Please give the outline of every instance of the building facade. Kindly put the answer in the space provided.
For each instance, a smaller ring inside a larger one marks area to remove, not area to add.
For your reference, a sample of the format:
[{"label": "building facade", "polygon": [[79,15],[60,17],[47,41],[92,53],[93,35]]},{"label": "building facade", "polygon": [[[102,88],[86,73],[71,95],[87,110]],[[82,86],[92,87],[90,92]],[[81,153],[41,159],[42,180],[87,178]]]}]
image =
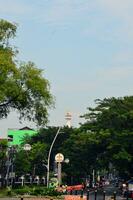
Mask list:
[{"label": "building facade", "polygon": [[37,130],[36,132],[35,130],[28,127],[24,127],[20,129],[8,129],[8,137],[9,145],[21,145],[23,141],[23,139],[27,136],[31,136],[37,134]]}]

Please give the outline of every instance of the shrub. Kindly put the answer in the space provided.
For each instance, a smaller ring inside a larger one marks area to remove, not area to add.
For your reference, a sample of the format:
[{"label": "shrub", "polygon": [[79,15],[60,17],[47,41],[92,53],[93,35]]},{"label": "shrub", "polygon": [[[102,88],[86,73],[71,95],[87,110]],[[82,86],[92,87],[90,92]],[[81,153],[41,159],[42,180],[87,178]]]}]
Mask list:
[{"label": "shrub", "polygon": [[23,188],[14,189],[14,193],[18,195],[30,194],[30,192],[29,188],[26,187],[25,189],[25,187]]},{"label": "shrub", "polygon": [[15,189],[13,190],[15,194],[20,195],[24,195],[26,194],[38,196],[38,195],[47,196],[57,196],[61,195],[61,193],[52,188],[41,187],[37,186],[39,187],[35,186],[37,187],[26,187]]}]

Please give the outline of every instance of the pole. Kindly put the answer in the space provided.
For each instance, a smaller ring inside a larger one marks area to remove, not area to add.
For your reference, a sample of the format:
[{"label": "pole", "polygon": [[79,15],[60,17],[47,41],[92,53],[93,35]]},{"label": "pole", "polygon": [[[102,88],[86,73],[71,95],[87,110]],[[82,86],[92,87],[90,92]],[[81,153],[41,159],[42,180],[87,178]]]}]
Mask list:
[{"label": "pole", "polygon": [[103,200],[105,200],[106,191],[103,191]]},{"label": "pole", "polygon": [[[6,186],[8,186],[9,178],[9,173],[10,167],[10,163],[8,163],[7,166],[6,179],[5,177],[6,181]],[[11,160],[7,161],[10,162],[10,161]]]},{"label": "pole", "polygon": [[61,127],[60,126],[53,140],[49,150],[47,162],[47,189],[49,186],[49,182],[50,168],[50,158],[52,149],[58,135],[60,131]]},{"label": "pole", "polygon": [[95,200],[97,200],[97,190],[95,190]]},{"label": "pole", "polygon": [[13,162],[12,160],[11,173],[11,187],[13,187],[13,183],[14,175],[13,176],[14,170]]},{"label": "pole", "polygon": [[87,200],[89,200],[89,195],[90,191],[88,189],[87,191]]},{"label": "pole", "polygon": [[93,181],[92,182],[94,183],[92,184],[94,188],[95,184],[95,171],[94,168],[92,173],[93,177]]},{"label": "pole", "polygon": [[82,188],[80,198],[83,199],[83,192],[84,192]]},{"label": "pole", "polygon": [[9,174],[11,163],[10,152],[11,154],[10,149],[11,148],[8,148],[7,153],[7,163],[6,161],[7,164],[6,165],[7,167],[5,179],[6,181],[6,186],[8,186],[9,182]]},{"label": "pole", "polygon": [[114,200],[116,200],[116,192],[114,192]]},{"label": "pole", "polygon": [[62,182],[61,171],[61,162],[58,162],[58,182],[59,186],[60,186]]}]

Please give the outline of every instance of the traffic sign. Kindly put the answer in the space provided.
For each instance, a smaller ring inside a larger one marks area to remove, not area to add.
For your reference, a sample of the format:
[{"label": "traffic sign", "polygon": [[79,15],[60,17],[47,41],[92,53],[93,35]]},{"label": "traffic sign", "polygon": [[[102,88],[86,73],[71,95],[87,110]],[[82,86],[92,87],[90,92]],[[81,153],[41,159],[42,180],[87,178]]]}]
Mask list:
[{"label": "traffic sign", "polygon": [[63,162],[64,160],[64,155],[60,153],[58,153],[57,155],[56,153],[55,160],[57,162]]}]

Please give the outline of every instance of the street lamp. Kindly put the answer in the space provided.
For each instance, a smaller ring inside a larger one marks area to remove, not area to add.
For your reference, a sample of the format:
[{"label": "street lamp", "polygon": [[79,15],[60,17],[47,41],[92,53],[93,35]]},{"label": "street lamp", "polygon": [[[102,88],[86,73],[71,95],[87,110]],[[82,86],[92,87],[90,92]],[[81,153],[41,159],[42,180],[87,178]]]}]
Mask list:
[{"label": "street lamp", "polygon": [[57,164],[57,172],[58,184],[59,188],[62,182],[62,164],[63,162],[67,164],[69,163],[69,159],[67,157],[64,161],[64,155],[61,153],[57,153],[55,156],[55,160]]},{"label": "street lamp", "polygon": [[51,144],[48,155],[47,164],[48,165],[44,165],[47,169],[47,187],[49,187],[49,182],[50,168],[50,158],[52,149],[57,137],[60,132],[61,127],[59,127],[55,136]]},{"label": "street lamp", "polygon": [[25,144],[23,148],[25,151],[30,151],[31,149],[31,145],[29,144]]}]

